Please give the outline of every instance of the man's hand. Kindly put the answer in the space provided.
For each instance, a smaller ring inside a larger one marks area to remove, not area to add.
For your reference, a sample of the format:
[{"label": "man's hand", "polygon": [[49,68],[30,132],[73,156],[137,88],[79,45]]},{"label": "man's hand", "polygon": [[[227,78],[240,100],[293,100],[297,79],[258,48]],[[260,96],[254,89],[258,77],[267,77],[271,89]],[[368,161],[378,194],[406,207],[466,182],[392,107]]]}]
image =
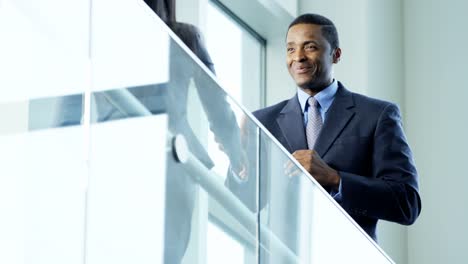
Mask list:
[{"label": "man's hand", "polygon": [[296,150],[292,155],[321,185],[325,187],[330,187],[338,189],[340,181],[340,177],[337,171],[328,166],[314,150]]}]

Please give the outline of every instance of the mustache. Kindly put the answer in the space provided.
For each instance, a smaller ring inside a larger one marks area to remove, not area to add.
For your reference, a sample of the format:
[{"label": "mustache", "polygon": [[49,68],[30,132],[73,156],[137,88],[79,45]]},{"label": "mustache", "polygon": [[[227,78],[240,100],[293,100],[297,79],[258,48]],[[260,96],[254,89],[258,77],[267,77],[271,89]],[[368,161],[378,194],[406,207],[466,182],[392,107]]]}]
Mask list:
[{"label": "mustache", "polygon": [[316,61],[318,62],[301,63],[293,66],[294,71],[295,70],[298,70],[306,68],[310,70],[312,76],[319,76],[323,69],[321,65],[320,61]]}]

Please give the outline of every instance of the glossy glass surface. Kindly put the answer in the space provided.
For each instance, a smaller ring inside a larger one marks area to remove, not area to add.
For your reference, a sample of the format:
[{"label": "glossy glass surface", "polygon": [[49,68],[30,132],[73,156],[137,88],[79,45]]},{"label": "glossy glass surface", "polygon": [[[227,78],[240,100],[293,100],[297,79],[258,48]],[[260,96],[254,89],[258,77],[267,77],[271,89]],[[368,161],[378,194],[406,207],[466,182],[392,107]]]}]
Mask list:
[{"label": "glossy glass surface", "polygon": [[[234,192],[225,186],[235,186],[247,172],[247,157],[253,163],[249,177],[256,183],[256,147],[247,149],[241,138],[241,125],[248,122],[241,109],[234,104],[206,70],[194,58],[187,54],[188,50],[180,40],[175,41],[165,34],[165,26],[144,9],[124,1],[117,1],[116,14],[95,21],[92,40],[93,84],[90,100],[90,119],[93,124],[92,129],[124,121],[130,118],[168,114],[168,136],[165,140],[166,159],[162,164],[166,169],[166,173],[156,168],[146,170],[165,180],[162,185],[164,192],[153,190],[157,193],[164,193],[159,205],[164,213],[164,219],[158,223],[164,224],[163,241],[163,263],[197,263],[216,262],[220,256],[237,255],[234,264],[257,253],[256,196],[256,185]],[[193,160],[187,164],[180,163],[174,155],[173,138],[176,134],[184,137]],[[129,16],[138,14],[137,22],[144,25],[136,33],[123,22],[122,16]],[[148,146],[142,145],[131,164],[135,165],[139,156],[156,148],[150,146],[153,138],[146,136],[138,140],[148,141]],[[88,209],[97,212],[102,210],[93,209],[93,197],[106,194],[106,190],[92,196],[92,188],[95,175],[91,174]],[[109,60],[117,51],[124,52],[131,62]],[[89,235],[106,239],[100,228],[89,228]],[[106,7],[97,5],[93,11],[95,15],[107,12]],[[89,258],[93,255],[108,256],[98,250],[96,246],[88,245],[95,248],[95,254],[88,250]],[[117,149],[109,149],[108,158],[119,157]],[[190,35],[191,26],[180,24],[180,30],[188,30]],[[97,143],[95,133],[91,132],[92,145]],[[122,32],[126,32],[132,38],[122,39]],[[115,252],[109,260],[119,260]],[[136,53],[133,43],[140,43]],[[249,135],[255,143],[256,137],[255,133]],[[104,216],[92,218],[97,222]],[[214,239],[219,243],[206,243]],[[108,139],[101,137],[100,141]]]},{"label": "glossy glass surface", "polygon": [[66,3],[61,1],[47,0],[2,0],[0,11],[0,69],[1,76],[0,81],[0,103],[24,100],[28,99],[77,93],[82,92],[89,84],[89,43],[90,1],[71,0]]},{"label": "glossy glass surface", "polygon": [[165,149],[161,147],[165,145],[167,131],[160,128],[167,128],[167,115],[156,115],[146,117],[122,119],[109,122],[96,123],[91,126],[90,143],[89,179],[87,197],[86,224],[86,263],[160,263],[163,255],[163,241],[164,225],[165,170],[166,156]]},{"label": "glossy glass surface", "polygon": [[[89,1],[71,1],[65,2],[46,0],[1,0],[0,5],[0,156],[2,163],[0,177],[0,263],[83,263],[85,236],[85,204],[87,173],[84,130],[82,126],[68,126],[60,122],[56,105],[62,96],[84,93],[89,84],[88,32],[89,28]],[[81,105],[77,107],[62,106],[63,114],[71,111],[79,111],[78,120],[81,114]],[[73,16],[63,16],[72,12]]]}]

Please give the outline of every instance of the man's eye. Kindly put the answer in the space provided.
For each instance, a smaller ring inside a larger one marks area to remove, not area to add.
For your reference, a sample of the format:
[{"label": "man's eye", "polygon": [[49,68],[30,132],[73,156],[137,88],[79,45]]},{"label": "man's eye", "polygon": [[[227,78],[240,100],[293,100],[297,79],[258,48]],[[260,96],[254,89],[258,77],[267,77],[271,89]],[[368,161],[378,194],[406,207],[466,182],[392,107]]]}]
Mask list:
[{"label": "man's eye", "polygon": [[294,51],[294,49],[292,48],[287,48],[287,52],[290,53]]},{"label": "man's eye", "polygon": [[313,45],[309,45],[305,47],[305,49],[310,50],[314,50],[317,48]]}]

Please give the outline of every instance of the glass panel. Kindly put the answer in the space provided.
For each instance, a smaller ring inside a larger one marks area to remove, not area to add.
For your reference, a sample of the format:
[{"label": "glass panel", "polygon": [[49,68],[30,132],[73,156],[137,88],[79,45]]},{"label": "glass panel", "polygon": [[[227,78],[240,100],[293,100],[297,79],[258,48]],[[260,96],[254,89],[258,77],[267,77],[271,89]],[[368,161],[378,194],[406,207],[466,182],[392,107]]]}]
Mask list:
[{"label": "glass panel", "polygon": [[68,94],[80,93],[84,87],[88,87],[89,77],[89,7],[90,1],[85,1],[25,0],[3,0],[0,9],[0,95],[0,102],[23,101],[27,99]]},{"label": "glass panel", "polygon": [[[87,178],[85,127],[80,125],[82,110],[81,101],[73,105],[61,105],[65,95],[76,95],[80,98],[89,85],[89,1],[21,0],[2,0],[0,4],[0,156],[2,163],[0,179],[0,263],[82,263],[84,258],[85,202],[86,184]],[[73,112],[77,119],[74,126],[67,126],[68,112]]]},{"label": "glass panel", "polygon": [[[197,160],[196,164],[189,162],[185,168],[185,172],[179,171],[181,165],[167,166],[172,173],[186,177],[190,176],[189,182],[183,186],[194,188],[193,194],[188,195],[186,199],[191,201],[195,198],[196,204],[191,203],[187,208],[193,207],[195,211],[191,226],[192,235],[189,240],[183,263],[205,263],[216,258],[215,255],[224,254],[225,256],[238,253],[240,249],[246,248],[251,254],[256,255],[256,195],[257,191],[256,178],[256,149],[257,135],[256,130],[246,118],[241,109],[234,104],[212,78],[204,71],[175,43],[171,43],[171,72],[167,90],[168,94],[166,104],[169,115],[169,125],[171,133],[184,135],[187,140],[190,151]],[[252,185],[247,188],[239,184],[249,169]],[[250,140],[251,148],[242,143],[240,126],[246,129],[245,141]],[[207,244],[207,240],[211,241],[214,236],[222,235],[225,239],[220,239],[217,244]],[[210,223],[205,222],[208,215],[211,219]],[[213,225],[217,226],[222,232],[213,232],[217,229]],[[168,219],[172,215],[171,211],[167,211]],[[167,226],[166,232],[172,227]],[[179,206],[174,204],[171,208]],[[248,160],[252,163],[249,167]],[[171,189],[168,183],[167,189]]]},{"label": "glass panel", "polygon": [[[227,258],[224,257],[223,263],[256,263],[258,256],[258,172],[258,129],[248,116],[244,115],[239,107],[228,99],[229,104],[231,108],[236,115],[240,129],[240,153],[235,155],[240,155],[240,160],[241,166],[237,169],[233,168],[234,159],[226,157],[226,152],[212,151],[209,152],[214,161],[218,161],[220,156],[225,156],[227,160],[231,160],[227,169],[226,167],[223,174],[219,168],[217,163],[213,170],[220,170],[219,175],[226,175],[224,181],[228,192],[233,194],[233,200],[238,204],[238,208],[229,210],[229,205],[220,202],[213,198],[209,198],[209,213],[210,219],[208,231],[207,250],[207,257],[208,263],[216,263],[220,256],[231,256]],[[217,143],[221,149],[226,150],[224,143]],[[237,142],[228,142],[234,144]]]},{"label": "glass panel", "polygon": [[[289,158],[285,153],[286,151],[275,144],[266,134],[261,132],[260,165],[260,204],[261,208],[260,219],[260,224],[271,230],[272,235],[260,232],[260,242],[262,246],[261,255],[262,263],[322,263],[359,263],[364,260],[368,263],[393,263],[344,211],[321,186],[293,162]],[[278,238],[298,259],[293,260],[286,250],[282,251],[276,250],[271,236]]]},{"label": "glass panel", "polygon": [[161,83],[168,82],[169,36],[163,22],[159,20],[154,12],[142,1],[115,0],[111,2],[104,0],[93,0],[92,15],[92,25],[91,50],[93,87],[94,91]]},{"label": "glass panel", "polygon": [[[128,141],[146,141],[155,148],[164,146],[166,173],[157,167],[150,168],[149,163],[144,166],[147,171],[134,170],[140,173],[152,173],[166,182],[160,186],[165,187],[164,201],[164,237],[164,247],[150,246],[164,249],[164,263],[204,263],[215,260],[207,252],[216,252],[224,255],[241,252],[247,247],[251,255],[256,256],[256,190],[256,128],[250,133],[252,148],[247,150],[241,142],[240,122],[245,119],[240,109],[232,106],[225,93],[207,73],[186,53],[190,50],[176,37],[175,41],[168,37],[165,27],[146,6],[133,5],[126,1],[113,2],[112,15],[106,15],[109,7],[97,0],[93,10],[93,17],[99,17],[93,24],[92,52],[93,72],[93,92],[90,99],[92,128],[92,155],[97,155],[96,145],[109,141],[104,132],[98,138],[95,129],[108,124],[113,126],[116,134],[128,138],[118,130],[133,131],[131,120],[167,114],[168,135],[163,137],[155,133],[131,137]],[[126,241],[108,243],[107,248],[99,248],[103,241],[113,238],[107,230],[117,230],[117,223],[103,228],[104,223],[101,219],[112,219],[118,212],[111,211],[113,204],[102,195],[117,193],[108,185],[104,184],[119,175],[118,179],[125,179],[130,170],[120,169],[123,162],[129,168],[139,164],[135,158],[151,149],[143,144],[132,152],[120,154],[119,147],[112,148],[112,143],[101,149],[102,153],[109,153],[108,157],[102,154],[97,158],[92,159],[89,200],[88,260],[99,261],[114,247],[116,253],[107,254],[107,259],[122,261],[128,256],[118,258],[125,253],[118,250]],[[191,158],[182,164],[174,154],[173,139],[175,135],[184,136]],[[232,193],[225,185],[233,186],[243,180],[232,174],[246,174],[248,156],[252,164],[250,177],[254,184],[244,190]],[[195,27],[183,23],[174,25],[174,30],[183,36],[183,41],[199,41]],[[218,244],[216,248],[206,248],[206,241],[221,238],[225,245]],[[106,176],[104,168],[118,163],[111,171],[112,178]],[[153,137],[161,137],[165,142],[156,147]],[[95,172],[95,165],[103,168]],[[129,20],[133,22],[132,27],[127,26]],[[123,54],[122,59],[114,54]],[[126,201],[116,199],[120,204]],[[125,61],[126,55],[131,61]],[[128,158],[123,161],[121,155]]]},{"label": "glass panel", "polygon": [[81,126],[63,128],[42,130],[33,132],[0,135],[0,157],[2,161],[2,173],[0,173],[0,210],[2,214],[0,221],[0,263],[82,263],[83,255],[85,216],[85,188],[87,175],[84,154],[83,130]]},{"label": "glass panel", "polygon": [[[138,118],[116,120],[112,122],[96,123],[91,126],[90,172],[89,187],[87,199],[87,226],[86,263],[161,263],[163,256],[164,211],[165,183],[165,149],[167,125],[167,115],[156,115]],[[103,103],[97,100],[96,106],[99,110]]]},{"label": "glass panel", "polygon": [[[87,219],[87,263],[161,263],[164,257],[165,211],[167,155],[171,155],[170,144],[168,133],[168,118],[165,104],[166,84],[169,78],[168,60],[169,56],[169,36],[164,25],[146,5],[143,1],[111,1],[93,0],[91,49],[92,75],[91,95],[89,99],[91,127],[90,168]],[[175,200],[184,199],[183,192],[171,193]],[[177,244],[180,237],[174,236],[173,244]],[[174,208],[173,212],[184,211],[184,208]]]}]

